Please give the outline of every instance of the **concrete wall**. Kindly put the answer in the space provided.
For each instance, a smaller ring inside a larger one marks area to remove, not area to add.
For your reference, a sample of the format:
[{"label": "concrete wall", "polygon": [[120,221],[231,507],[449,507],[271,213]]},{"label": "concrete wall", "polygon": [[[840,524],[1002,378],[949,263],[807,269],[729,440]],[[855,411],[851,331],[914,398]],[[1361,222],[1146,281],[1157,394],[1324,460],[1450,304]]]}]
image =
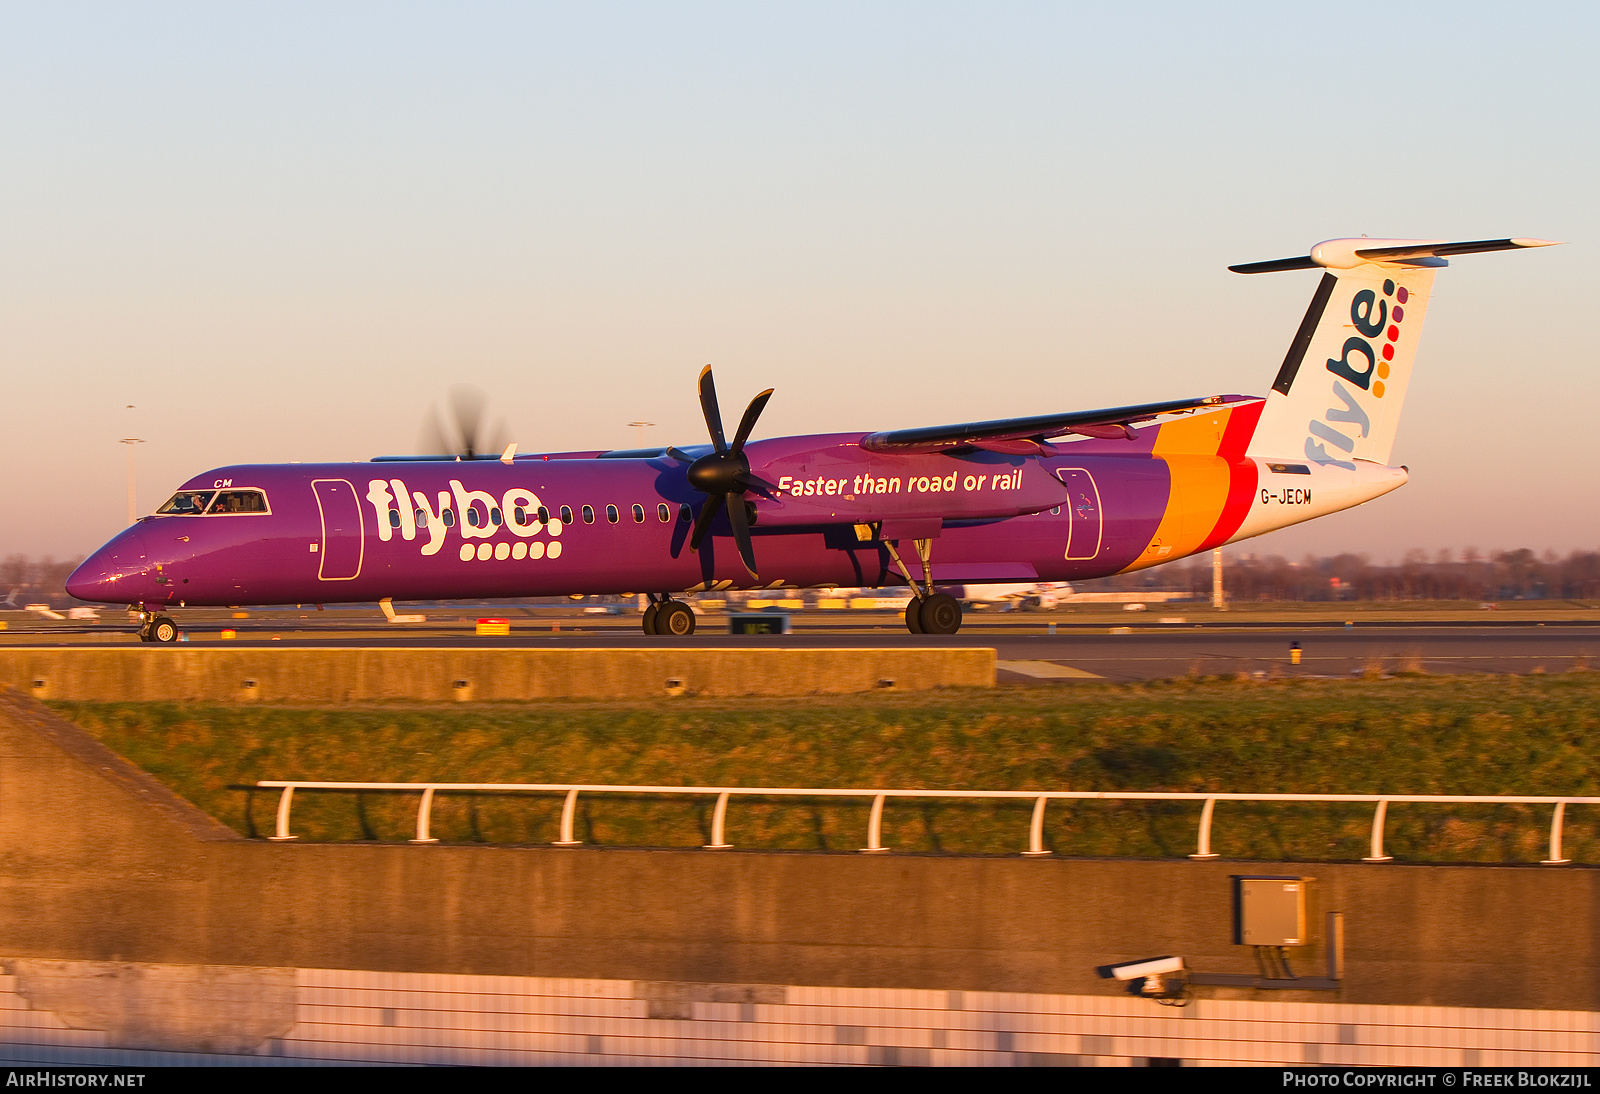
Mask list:
[{"label": "concrete wall", "polygon": [[253,701],[310,703],[399,700],[415,701],[651,698],[679,694],[713,696],[838,694],[888,687],[916,690],[940,687],[993,687],[995,682],[996,651],[982,648],[834,649],[754,648],[548,649],[378,648],[310,649],[166,647],[144,646],[90,649],[9,647],[0,649],[0,682],[38,699],[112,701]]},{"label": "concrete wall", "polygon": [[[1206,996],[1405,1005],[1600,1010],[1600,870],[1583,868],[1132,861],[1053,858],[275,843],[236,838],[46,709],[13,693],[0,695],[0,940],[16,958],[668,981],[1048,993],[1117,997],[1121,987],[1095,977],[1095,965],[1172,952],[1203,973],[1250,973],[1253,955],[1232,942],[1232,874],[1313,875],[1313,928],[1330,909],[1346,916],[1346,977],[1337,993],[1203,987]],[[1321,939],[1295,955],[1303,974],[1322,967]]]}]

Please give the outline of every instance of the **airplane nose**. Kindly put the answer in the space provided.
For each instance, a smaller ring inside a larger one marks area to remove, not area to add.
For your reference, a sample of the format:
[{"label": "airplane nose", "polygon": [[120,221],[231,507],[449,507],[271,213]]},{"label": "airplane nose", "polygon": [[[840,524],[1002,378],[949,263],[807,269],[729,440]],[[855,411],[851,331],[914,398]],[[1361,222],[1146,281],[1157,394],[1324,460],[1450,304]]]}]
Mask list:
[{"label": "airplane nose", "polygon": [[102,561],[100,552],[96,552],[77,567],[67,579],[65,586],[67,593],[76,599],[93,602],[105,600],[102,591],[111,584],[110,575]]},{"label": "airplane nose", "polygon": [[76,599],[93,602],[101,602],[118,599],[118,594],[114,590],[118,582],[118,573],[110,564],[103,549],[89,557],[73,571],[65,583],[66,591]]},{"label": "airplane nose", "polygon": [[133,579],[142,573],[146,567],[147,550],[141,537],[130,532],[119,535],[80,564],[67,579],[66,590],[73,598],[93,602],[115,602],[136,600],[138,595],[132,588]]}]

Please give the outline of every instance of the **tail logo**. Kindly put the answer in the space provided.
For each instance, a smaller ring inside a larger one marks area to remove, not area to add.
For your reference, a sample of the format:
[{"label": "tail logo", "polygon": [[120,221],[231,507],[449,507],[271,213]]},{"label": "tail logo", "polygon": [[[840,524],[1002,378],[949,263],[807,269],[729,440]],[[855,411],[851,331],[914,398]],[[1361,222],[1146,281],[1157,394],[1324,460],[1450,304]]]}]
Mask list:
[{"label": "tail logo", "polygon": [[[1350,312],[1353,325],[1362,336],[1346,339],[1341,358],[1327,360],[1327,368],[1336,378],[1331,386],[1333,395],[1340,405],[1329,407],[1321,420],[1313,419],[1308,424],[1305,455],[1315,462],[1353,470],[1356,465],[1329,452],[1328,444],[1346,454],[1354,453],[1357,439],[1367,438],[1371,430],[1371,419],[1352,387],[1368,392],[1375,398],[1383,398],[1410,294],[1408,289],[1386,279],[1382,286],[1383,298],[1369,288],[1354,295]],[[1333,423],[1354,426],[1355,439]]]},{"label": "tail logo", "polygon": [[[1393,280],[1385,280],[1383,286],[1384,300],[1370,289],[1356,293],[1351,305],[1351,320],[1363,337],[1351,337],[1344,343],[1341,358],[1328,360],[1327,369],[1335,375],[1349,381],[1364,390],[1370,390],[1375,397],[1382,398],[1399,335],[1409,291],[1403,286],[1397,288]],[[1358,369],[1352,362],[1352,353],[1365,361],[1365,369]],[[1382,338],[1382,351],[1374,351],[1372,341]]]}]

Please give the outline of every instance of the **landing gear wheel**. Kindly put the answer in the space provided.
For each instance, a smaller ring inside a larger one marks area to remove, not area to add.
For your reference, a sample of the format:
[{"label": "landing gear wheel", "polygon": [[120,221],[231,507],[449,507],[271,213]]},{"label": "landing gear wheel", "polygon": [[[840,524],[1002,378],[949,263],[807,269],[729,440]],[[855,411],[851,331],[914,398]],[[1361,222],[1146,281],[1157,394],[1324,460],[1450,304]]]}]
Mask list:
[{"label": "landing gear wheel", "polygon": [[922,598],[917,597],[912,599],[905,609],[904,619],[908,630],[915,635],[925,633],[921,619],[921,609],[924,602]]},{"label": "landing gear wheel", "polygon": [[169,644],[176,641],[178,634],[177,627],[171,618],[163,616],[157,616],[150,624],[147,641],[162,644]]},{"label": "landing gear wheel", "polygon": [[954,597],[941,593],[936,593],[921,602],[919,616],[923,633],[949,635],[957,633],[962,621],[962,612],[960,604]]},{"label": "landing gear wheel", "polygon": [[647,635],[656,635],[655,625],[660,606],[652,602],[643,612],[641,621],[643,632]]},{"label": "landing gear wheel", "polygon": [[670,600],[658,606],[655,619],[656,635],[685,637],[694,633],[696,621],[693,611],[684,603]]}]

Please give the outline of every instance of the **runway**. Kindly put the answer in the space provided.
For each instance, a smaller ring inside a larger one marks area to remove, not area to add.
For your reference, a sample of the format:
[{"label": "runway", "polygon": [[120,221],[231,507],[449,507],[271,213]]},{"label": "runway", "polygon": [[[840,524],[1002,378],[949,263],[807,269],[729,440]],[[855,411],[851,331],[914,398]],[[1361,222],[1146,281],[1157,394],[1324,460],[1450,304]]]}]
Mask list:
[{"label": "runway", "polygon": [[[1240,675],[1339,678],[1400,673],[1559,673],[1600,666],[1600,624],[1578,621],[1567,623],[1360,623],[1350,626],[1324,622],[1155,626],[1108,626],[1057,622],[1052,635],[1047,617],[1033,616],[1006,621],[984,616],[955,636],[913,636],[885,617],[878,625],[808,625],[806,616],[795,617],[795,632],[787,635],[733,635],[711,631],[716,620],[703,620],[701,633],[685,638],[647,637],[630,617],[572,617],[515,621],[511,636],[477,637],[464,618],[407,628],[327,615],[325,619],[252,618],[246,621],[197,623],[185,636],[196,644],[242,647],[407,647],[486,648],[551,647],[651,648],[667,641],[700,648],[823,648],[923,646],[994,647],[1002,683],[1065,684],[1086,680],[1135,681],[1189,676]],[[138,644],[132,633],[102,626],[13,629],[0,635],[5,646],[37,645],[91,647]],[[1300,664],[1292,664],[1291,644],[1300,645]]]}]

